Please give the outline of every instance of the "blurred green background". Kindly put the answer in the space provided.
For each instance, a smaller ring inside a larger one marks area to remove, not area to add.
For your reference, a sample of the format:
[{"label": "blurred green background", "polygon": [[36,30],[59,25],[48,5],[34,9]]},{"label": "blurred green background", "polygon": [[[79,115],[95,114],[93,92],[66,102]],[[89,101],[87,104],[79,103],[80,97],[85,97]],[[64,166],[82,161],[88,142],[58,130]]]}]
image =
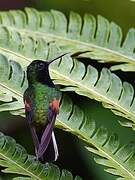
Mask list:
[{"label": "blurred green background", "polygon": [[[109,21],[113,21],[122,27],[123,34],[125,35],[129,28],[135,27],[135,3],[128,0],[65,0],[15,0],[9,1],[9,0],[0,1],[0,10],[17,9],[22,9],[27,6],[34,7],[40,10],[46,10],[55,9],[64,12],[67,16],[71,10],[77,12],[83,16],[84,13],[89,13],[96,16],[99,14],[103,16],[109,20]],[[56,130],[56,135],[58,143],[60,155],[59,159],[56,163],[59,167],[69,169],[74,175],[76,174],[82,176],[84,180],[112,180],[117,178],[103,171],[104,167],[96,164],[93,159],[93,155],[86,150],[83,143],[78,140],[79,139],[70,134],[57,129]],[[74,102],[79,102],[79,106],[88,114],[89,118],[93,118],[96,122],[98,127],[104,124],[105,127],[108,127],[110,135],[113,132],[120,134],[120,139],[122,145],[130,141],[134,140],[135,135],[134,132],[127,128],[121,127],[118,122],[121,118],[116,116],[109,110],[103,108],[101,104],[93,100],[83,97],[78,96],[73,93],[70,94],[73,98]],[[10,135],[16,139],[18,143],[22,144],[26,148],[29,153],[33,153],[34,149],[28,127],[26,121],[22,118],[16,116],[12,116],[6,112],[0,114],[0,130],[6,134]],[[12,179],[12,175],[5,175],[1,174],[1,179],[8,180]],[[132,82],[132,76],[125,76],[125,80]],[[121,72],[117,73],[121,75]]]}]

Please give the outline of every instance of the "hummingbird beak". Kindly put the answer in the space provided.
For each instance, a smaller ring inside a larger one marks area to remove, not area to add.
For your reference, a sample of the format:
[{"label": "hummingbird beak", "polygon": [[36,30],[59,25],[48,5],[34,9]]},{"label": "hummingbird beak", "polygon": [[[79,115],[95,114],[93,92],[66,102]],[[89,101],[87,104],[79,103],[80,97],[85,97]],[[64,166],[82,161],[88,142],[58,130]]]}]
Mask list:
[{"label": "hummingbird beak", "polygon": [[61,58],[67,54],[68,54],[70,53],[65,53],[52,60],[48,62],[48,65],[55,61],[56,60],[60,58]]}]

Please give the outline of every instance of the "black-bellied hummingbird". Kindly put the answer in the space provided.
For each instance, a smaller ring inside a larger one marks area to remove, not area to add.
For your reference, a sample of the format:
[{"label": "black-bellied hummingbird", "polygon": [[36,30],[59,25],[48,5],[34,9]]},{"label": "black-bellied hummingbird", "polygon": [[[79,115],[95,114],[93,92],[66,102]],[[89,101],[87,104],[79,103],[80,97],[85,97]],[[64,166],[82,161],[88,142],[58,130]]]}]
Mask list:
[{"label": "black-bellied hummingbird", "polygon": [[53,130],[56,118],[57,113],[58,114],[59,110],[59,106],[61,95],[61,93],[57,87],[53,82],[50,76],[49,71],[49,65],[56,60],[61,59],[64,55],[68,54],[66,53],[50,61],[35,60],[31,62],[29,66],[27,68],[27,73],[28,87],[24,93],[24,99],[26,118],[30,127],[30,129],[32,136],[33,141],[35,148],[35,153],[37,157],[37,158],[42,160],[47,159],[47,161],[53,161],[57,160],[58,156],[58,150],[56,141],[55,136]]}]

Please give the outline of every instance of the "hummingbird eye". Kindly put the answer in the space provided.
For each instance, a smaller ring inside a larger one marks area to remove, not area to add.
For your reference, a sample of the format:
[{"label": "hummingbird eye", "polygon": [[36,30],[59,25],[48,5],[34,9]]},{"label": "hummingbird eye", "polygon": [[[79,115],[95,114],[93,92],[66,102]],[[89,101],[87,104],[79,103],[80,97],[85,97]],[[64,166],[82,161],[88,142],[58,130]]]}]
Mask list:
[{"label": "hummingbird eye", "polygon": [[44,63],[41,62],[37,64],[37,66],[38,70],[42,70],[44,67]]}]

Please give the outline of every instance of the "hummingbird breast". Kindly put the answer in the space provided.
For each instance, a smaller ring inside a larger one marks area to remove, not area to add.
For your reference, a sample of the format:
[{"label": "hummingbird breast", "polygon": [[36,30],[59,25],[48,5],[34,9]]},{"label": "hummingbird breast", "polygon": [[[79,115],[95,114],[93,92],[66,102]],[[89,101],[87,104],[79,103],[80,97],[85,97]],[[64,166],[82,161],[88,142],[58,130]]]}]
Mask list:
[{"label": "hummingbird breast", "polygon": [[55,98],[60,99],[60,91],[59,93],[58,89],[52,88],[45,85],[39,84],[38,84],[33,88],[34,94],[33,92],[34,98],[33,96],[34,103],[33,101],[34,107],[33,106],[34,115],[33,120],[38,124],[46,124],[48,120],[48,110],[50,102]]}]

